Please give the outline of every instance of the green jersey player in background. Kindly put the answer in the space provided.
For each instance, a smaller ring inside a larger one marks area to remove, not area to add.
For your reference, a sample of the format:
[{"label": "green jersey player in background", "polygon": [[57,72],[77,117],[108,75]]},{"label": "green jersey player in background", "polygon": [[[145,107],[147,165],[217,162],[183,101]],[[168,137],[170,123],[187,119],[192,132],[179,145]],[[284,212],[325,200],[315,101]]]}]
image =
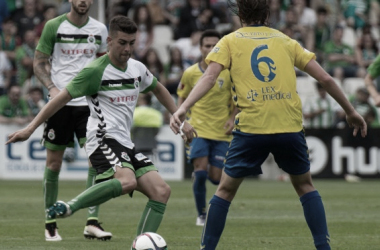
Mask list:
[{"label": "green jersey player in background", "polygon": [[[106,48],[107,29],[105,25],[87,15],[93,0],[72,0],[70,12],[57,17],[47,22],[44,28],[35,53],[34,64],[34,73],[49,91],[50,98],[54,99],[57,95],[86,65],[97,57],[106,53]],[[57,202],[58,190],[58,181],[64,153],[66,147],[74,147],[74,135],[82,148],[86,141],[86,124],[90,112],[86,101],[83,97],[74,99],[69,102],[53,116],[46,121],[42,142],[47,151],[46,167],[43,181],[45,210]],[[110,232],[105,232],[98,222],[98,207],[91,207],[88,212],[88,217],[84,232],[84,236],[88,238],[109,239],[113,236]],[[55,219],[46,218],[45,225],[45,237],[47,241],[58,241],[62,240],[57,230],[57,225]],[[93,185],[96,172],[90,165],[86,187]]]},{"label": "green jersey player in background", "polygon": [[[108,54],[97,59],[84,68],[60,93],[47,104],[27,127],[10,135],[7,143],[26,140],[44,120],[50,117],[71,100],[85,95],[91,112],[88,122],[86,150],[92,165],[97,171],[96,184],[89,188],[67,203],[58,200],[49,210],[48,214],[50,218],[67,217],[80,209],[97,205],[119,196],[126,194],[132,195],[135,189],[149,198],[137,228],[136,235],[146,232],[156,232],[162,220],[171,191],[169,186],[158,173],[157,169],[149,158],[136,150],[131,139],[130,131],[132,126],[133,115],[139,93],[152,92],[172,115],[177,108],[169,92],[152,74],[144,64],[131,58],[130,59],[136,39],[137,26],[132,20],[124,16],[116,16],[110,22],[110,32],[107,40],[109,50]],[[183,126],[183,137],[185,141],[191,142],[196,132],[186,121]]]}]

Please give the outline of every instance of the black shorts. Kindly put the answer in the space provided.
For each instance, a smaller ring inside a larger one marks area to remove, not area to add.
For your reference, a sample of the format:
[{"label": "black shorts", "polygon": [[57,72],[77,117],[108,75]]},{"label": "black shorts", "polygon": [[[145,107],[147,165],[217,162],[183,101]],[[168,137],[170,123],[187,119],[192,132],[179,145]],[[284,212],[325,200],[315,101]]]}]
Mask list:
[{"label": "black shorts", "polygon": [[81,148],[86,143],[86,128],[88,119],[90,112],[88,106],[65,106],[51,117],[45,122],[45,126],[43,136],[41,143],[48,149],[53,150],[64,151],[66,147],[74,147],[74,133]]},{"label": "black shorts", "polygon": [[130,149],[122,145],[114,139],[110,138],[104,138],[101,145],[90,155],[89,159],[92,166],[96,169],[97,173],[96,182],[107,179],[112,178],[116,170],[116,166],[124,168],[129,168],[134,171],[137,178],[150,171],[157,171],[157,169],[149,158],[140,152],[134,149],[136,148]]}]

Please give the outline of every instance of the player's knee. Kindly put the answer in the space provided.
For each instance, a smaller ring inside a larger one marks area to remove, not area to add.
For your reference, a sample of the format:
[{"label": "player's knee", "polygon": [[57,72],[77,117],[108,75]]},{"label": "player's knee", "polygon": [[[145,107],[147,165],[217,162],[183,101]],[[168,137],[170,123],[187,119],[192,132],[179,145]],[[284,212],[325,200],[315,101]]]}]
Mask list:
[{"label": "player's knee", "polygon": [[46,164],[49,169],[55,172],[56,172],[60,171],[62,164],[62,158],[61,160],[59,159],[53,159],[55,160],[51,160],[46,163],[48,164]]},{"label": "player's knee", "polygon": [[136,189],[137,185],[137,183],[136,179],[130,179],[122,178],[124,179],[119,179],[119,182],[120,180],[122,187],[122,191],[123,189],[122,193],[125,194],[129,193]]},{"label": "player's knee", "polygon": [[162,183],[164,184],[157,186],[156,191],[155,200],[157,200],[161,202],[166,203],[168,200],[171,194],[171,190],[170,186],[166,183]]}]

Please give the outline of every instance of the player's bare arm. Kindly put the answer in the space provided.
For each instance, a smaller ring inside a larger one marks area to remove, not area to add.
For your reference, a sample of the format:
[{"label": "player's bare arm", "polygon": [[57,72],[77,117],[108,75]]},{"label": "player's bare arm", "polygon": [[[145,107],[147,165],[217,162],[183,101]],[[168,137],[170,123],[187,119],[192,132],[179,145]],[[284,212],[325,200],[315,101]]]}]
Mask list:
[{"label": "player's bare arm", "polygon": [[373,83],[373,77],[369,74],[367,74],[364,80],[365,84],[366,87],[370,95],[373,99],[376,106],[379,107],[380,107],[380,95],[377,90],[374,84]]},{"label": "player's bare arm", "polygon": [[170,120],[170,126],[173,132],[177,135],[180,131],[180,127],[182,123],[185,119],[186,113],[189,109],[191,107],[209,91],[215,84],[216,80],[223,68],[221,64],[215,62],[211,62],[205,72],[199,80],[186,99],[181,105],[178,109],[173,115]]},{"label": "player's bare arm", "polygon": [[64,89],[53,99],[45,105],[35,118],[30,122],[28,126],[8,136],[8,140],[5,144],[14,143],[20,141],[24,141],[28,139],[31,135],[37,128],[39,126],[50,117],[69,102],[72,98],[68,91]]},{"label": "player's bare arm", "polygon": [[354,128],[353,134],[355,137],[359,130],[361,131],[361,136],[365,137],[367,133],[367,125],[362,116],[360,116],[347,99],[342,91],[338,86],[333,79],[315,60],[311,60],[305,67],[304,71],[311,75],[313,77],[319,82],[320,82],[323,87],[340,105],[344,110],[346,114],[346,119],[349,126]]},{"label": "player's bare arm", "polygon": [[[159,82],[158,83],[156,87],[152,92],[155,95],[162,105],[164,105],[167,110],[172,114],[177,111],[177,107],[175,104],[173,99],[167,89]],[[183,135],[184,133],[183,139],[187,142],[191,142],[195,135],[196,136],[197,136],[197,132],[195,130],[191,125],[186,122],[185,123],[182,129]]]},{"label": "player's bare arm", "polygon": [[51,76],[51,72],[50,55],[41,52],[37,50],[35,51],[34,60],[34,73],[40,81],[49,91],[50,97],[52,98],[56,96],[59,92],[59,90],[57,89],[52,81]]}]

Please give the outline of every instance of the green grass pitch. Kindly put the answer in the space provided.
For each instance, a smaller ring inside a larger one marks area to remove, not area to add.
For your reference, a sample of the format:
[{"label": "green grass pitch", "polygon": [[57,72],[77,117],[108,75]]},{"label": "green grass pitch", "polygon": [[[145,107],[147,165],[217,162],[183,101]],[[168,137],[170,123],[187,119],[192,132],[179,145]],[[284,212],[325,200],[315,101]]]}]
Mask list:
[{"label": "green grass pitch", "polygon": [[[52,249],[78,249],[82,250],[111,249],[130,249],[131,243],[135,236],[136,225],[147,200],[142,194],[136,192],[131,200],[127,195],[112,200],[102,205],[100,212],[100,220],[105,229],[113,233],[113,239],[107,242],[86,240],[83,236],[83,231],[87,210],[79,211],[71,217],[58,220],[59,231],[64,240],[60,242],[44,242],[44,218],[42,192],[42,183],[38,181],[8,181],[0,180],[0,249],[31,249],[35,250]],[[231,206],[225,229],[217,249],[244,250],[266,249],[271,250],[301,250],[314,249],[311,235],[304,219],[301,205],[290,183],[247,179],[241,186],[235,199]],[[321,194],[326,209],[332,249],[342,249],[363,250],[380,249],[380,180],[363,180],[358,183],[348,183],[342,180],[315,180],[314,184]],[[169,182],[172,189],[172,194],[168,204],[165,216],[158,233],[164,237],[170,250],[194,250],[199,249],[202,228],[195,226],[196,215],[190,180],[179,182]],[[58,199],[67,201],[83,190],[86,181],[61,181]],[[213,194],[216,187],[208,183],[208,200]]]}]

